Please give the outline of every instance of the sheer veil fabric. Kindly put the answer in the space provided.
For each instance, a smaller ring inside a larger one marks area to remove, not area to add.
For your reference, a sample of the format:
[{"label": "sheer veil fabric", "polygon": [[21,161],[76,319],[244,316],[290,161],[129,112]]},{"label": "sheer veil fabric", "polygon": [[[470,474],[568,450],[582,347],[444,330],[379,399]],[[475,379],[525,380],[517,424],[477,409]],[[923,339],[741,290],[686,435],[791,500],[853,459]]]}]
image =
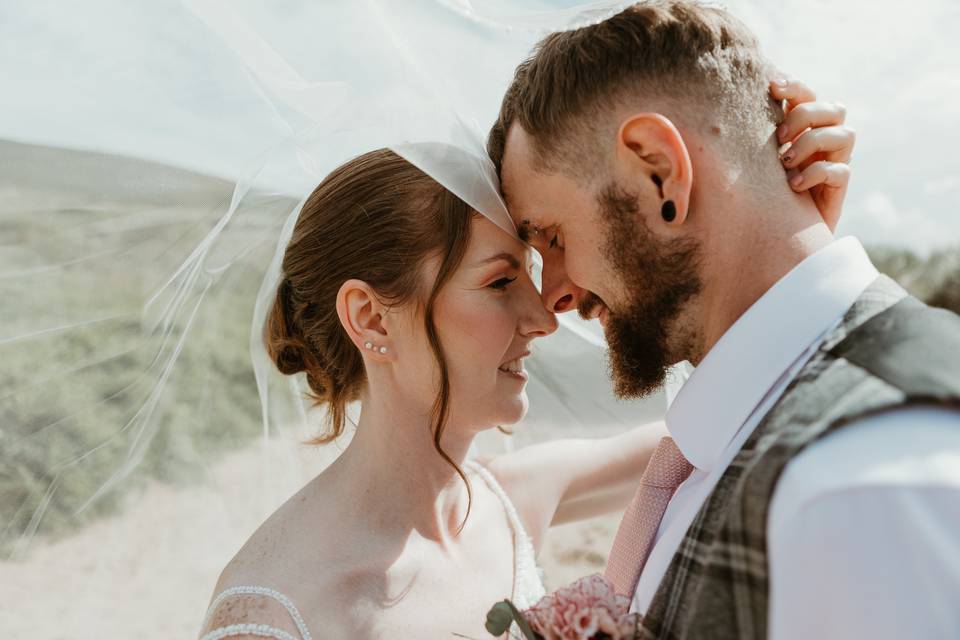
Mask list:
[{"label": "sheer veil fabric", "polygon": [[[374,148],[391,147],[512,235],[513,230],[483,143],[515,66],[545,32],[581,26],[610,16],[626,3],[603,2],[557,10],[545,4],[521,11],[506,1],[426,0],[344,2],[187,0],[144,3],[101,0],[74,6],[42,2],[0,7],[0,74],[6,85],[1,115],[8,124],[0,134],[0,418],[0,626],[12,637],[139,637],[194,636],[220,570],[265,516],[335,457],[350,437],[320,448],[301,444],[319,431],[321,414],[303,399],[304,381],[275,372],[259,333],[277,286],[282,255],[303,201],[325,174],[349,158]],[[508,436],[492,430],[477,441],[478,451],[492,453],[552,438],[608,435],[663,415],[669,390],[644,402],[618,403],[610,396],[600,328],[566,316],[561,331],[542,342],[530,365],[531,414]]]}]

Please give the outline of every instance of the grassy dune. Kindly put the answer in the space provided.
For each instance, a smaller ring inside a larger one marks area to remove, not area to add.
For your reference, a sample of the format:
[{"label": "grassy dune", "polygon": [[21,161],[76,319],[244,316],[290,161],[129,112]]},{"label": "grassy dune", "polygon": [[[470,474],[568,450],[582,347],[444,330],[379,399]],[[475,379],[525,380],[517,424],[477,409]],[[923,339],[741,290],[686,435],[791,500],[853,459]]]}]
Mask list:
[{"label": "grassy dune", "polygon": [[[232,186],[225,182],[157,165],[96,155],[2,143],[0,147],[0,344],[0,557],[10,551],[24,530],[55,537],[117,508],[124,492],[110,492],[81,513],[76,512],[125,460],[139,465],[124,482],[127,490],[153,478],[185,483],[201,467],[204,449],[245,445],[258,431],[258,401],[249,363],[249,328],[262,265],[274,249],[259,239],[258,229],[271,226],[273,219],[257,220],[250,209],[260,202],[267,212],[291,207],[293,202],[255,196],[222,242],[224,250],[212,249],[208,263],[213,267],[220,256],[249,251],[225,277],[203,272],[189,288],[181,311],[154,328],[144,326],[143,305],[210,230],[230,200]],[[216,301],[220,317],[193,317],[193,329],[149,421],[139,410],[157,381],[165,378],[164,364],[177,347],[200,295]],[[155,173],[158,179],[151,189],[143,189],[143,176]],[[42,519],[31,523],[32,516],[42,512]]]},{"label": "grassy dune", "polygon": [[869,249],[871,258],[878,269],[894,278],[911,293],[930,305],[948,309],[960,315],[960,247],[936,251],[925,257],[919,255],[907,249],[886,247],[876,247]]}]

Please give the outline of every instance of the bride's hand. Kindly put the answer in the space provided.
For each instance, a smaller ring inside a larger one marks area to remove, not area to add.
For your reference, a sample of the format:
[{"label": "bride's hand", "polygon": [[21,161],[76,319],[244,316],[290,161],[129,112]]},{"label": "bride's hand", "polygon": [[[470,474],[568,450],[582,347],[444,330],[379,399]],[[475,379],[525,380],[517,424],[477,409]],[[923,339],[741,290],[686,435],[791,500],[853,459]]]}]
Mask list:
[{"label": "bride's hand", "polygon": [[842,104],[817,101],[815,92],[799,81],[778,79],[770,82],[770,93],[776,100],[786,100],[786,118],[777,131],[778,140],[781,145],[793,143],[780,153],[791,188],[796,192],[809,190],[826,224],[833,231],[838,223],[850,176],[849,162],[855,142],[855,131],[844,125],[846,110]]}]

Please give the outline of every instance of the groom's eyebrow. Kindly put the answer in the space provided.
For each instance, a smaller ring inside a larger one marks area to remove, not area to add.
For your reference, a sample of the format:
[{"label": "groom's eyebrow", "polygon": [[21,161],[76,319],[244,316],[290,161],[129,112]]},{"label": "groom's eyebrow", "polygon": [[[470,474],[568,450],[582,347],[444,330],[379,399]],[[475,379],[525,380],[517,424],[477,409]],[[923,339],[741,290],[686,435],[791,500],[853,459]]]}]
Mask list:
[{"label": "groom's eyebrow", "polygon": [[[517,228],[518,237],[525,243],[529,244],[529,239],[530,235],[529,228],[529,220],[524,220]],[[508,211],[511,209],[509,197],[507,191],[503,188],[501,183],[501,196],[504,204]]]},{"label": "groom's eyebrow", "polygon": [[517,230],[518,235],[521,241],[529,244],[530,234],[529,226],[529,222],[525,221],[521,223]]},{"label": "groom's eyebrow", "polygon": [[517,228],[518,237],[519,237],[521,241],[527,244],[531,244],[531,227],[538,228],[527,218],[523,218]]}]

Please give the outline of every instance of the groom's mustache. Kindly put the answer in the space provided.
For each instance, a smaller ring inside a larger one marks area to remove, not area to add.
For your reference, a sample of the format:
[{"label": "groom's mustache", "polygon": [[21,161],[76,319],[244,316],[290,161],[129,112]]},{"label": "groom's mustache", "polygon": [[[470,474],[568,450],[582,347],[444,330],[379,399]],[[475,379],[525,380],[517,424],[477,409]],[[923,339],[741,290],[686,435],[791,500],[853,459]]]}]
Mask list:
[{"label": "groom's mustache", "polygon": [[587,293],[578,305],[577,310],[581,318],[585,320],[592,320],[595,316],[595,309],[599,306],[606,306],[604,302],[595,294],[591,292],[587,292]]}]

